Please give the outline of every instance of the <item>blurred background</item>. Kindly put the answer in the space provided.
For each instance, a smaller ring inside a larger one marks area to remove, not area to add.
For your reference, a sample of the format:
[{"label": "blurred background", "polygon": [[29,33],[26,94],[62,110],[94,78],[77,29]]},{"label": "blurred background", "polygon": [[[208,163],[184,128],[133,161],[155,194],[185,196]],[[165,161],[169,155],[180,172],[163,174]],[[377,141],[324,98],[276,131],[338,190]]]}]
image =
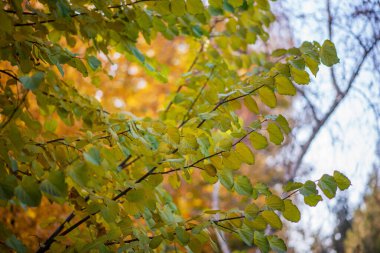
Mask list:
[{"label": "blurred background", "polygon": [[[323,41],[328,38],[336,44],[341,63],[331,68],[322,68],[312,84],[306,87],[298,87],[297,96],[280,102],[278,111],[287,115],[293,127],[290,140],[280,148],[274,147],[257,154],[255,165],[241,168],[254,182],[264,182],[281,192],[281,185],[288,180],[302,181],[316,178],[339,169],[352,180],[352,187],[347,191],[341,193],[335,201],[322,201],[315,209],[300,204],[302,215],[301,222],[296,225],[288,223],[283,236],[288,242],[290,252],[380,252],[380,184],[379,179],[380,157],[380,0],[325,0],[317,1],[285,0],[272,3],[272,9],[278,19],[269,30],[270,40],[251,47],[245,54],[256,53],[258,58],[270,58],[269,53],[275,49],[299,46],[304,41]],[[178,89],[181,74],[186,73],[199,53],[206,45],[192,39],[180,38],[170,41],[159,35],[149,46],[142,39],[138,46],[149,59],[151,64],[167,75],[168,81],[164,82],[146,73],[143,68],[117,52],[98,56],[102,61],[103,71],[84,79],[74,69],[66,68],[64,73],[82,93],[95,97],[108,112],[130,112],[139,117],[158,117],[158,112],[166,108],[169,93]],[[190,184],[183,183],[180,187],[168,179],[165,185],[171,192],[184,217],[189,217],[204,209],[245,208],[241,199],[233,197],[217,184],[209,185],[197,179]],[[40,208],[29,208],[27,212],[16,210],[2,215],[0,219],[16,219],[15,229],[24,242],[34,245],[36,238],[29,235],[34,234],[40,238],[46,238],[50,232],[44,228],[51,226],[52,221],[44,219],[46,212],[64,217],[69,211],[64,207],[49,203],[46,198]],[[257,252],[248,248],[239,240],[230,235],[215,234],[221,252]],[[77,131],[75,127],[66,127],[61,123],[56,130],[61,134],[68,134]],[[244,106],[240,111],[240,116],[248,121],[252,113]],[[78,40],[72,50],[79,53],[86,48]],[[219,29],[223,30],[224,23],[219,23],[215,28],[215,39]]]}]

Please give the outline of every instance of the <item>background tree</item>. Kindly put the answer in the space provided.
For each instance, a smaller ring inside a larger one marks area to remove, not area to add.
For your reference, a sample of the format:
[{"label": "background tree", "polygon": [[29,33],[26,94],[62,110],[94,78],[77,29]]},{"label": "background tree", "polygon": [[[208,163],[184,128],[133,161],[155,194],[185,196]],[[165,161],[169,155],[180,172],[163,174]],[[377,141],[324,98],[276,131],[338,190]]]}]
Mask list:
[{"label": "background tree", "polygon": [[[299,116],[295,122],[294,139],[288,150],[292,156],[281,156],[287,158],[281,161],[288,169],[288,178],[301,178],[313,172],[317,174],[332,166],[346,166],[347,172],[358,180],[353,183],[359,187],[347,195],[347,199],[337,203],[336,207],[329,206],[334,213],[341,213],[337,218],[337,228],[349,228],[348,223],[351,219],[358,199],[362,199],[361,194],[366,191],[363,181],[370,173],[373,164],[377,162],[376,143],[380,132],[379,123],[380,116],[378,83],[379,77],[378,59],[379,51],[379,1],[336,1],[328,0],[315,4],[311,9],[308,3],[300,1],[286,1],[282,6],[291,14],[288,19],[294,30],[295,40],[311,40],[328,37],[338,45],[338,53],[340,57],[340,64],[336,65],[328,70],[314,81],[318,84],[307,89],[298,90],[300,95],[295,102],[295,117]],[[334,231],[324,228],[318,242],[325,242],[320,247],[326,250],[333,248],[340,252],[345,238],[344,231]],[[356,156],[366,156],[365,162],[358,163],[355,159],[346,159]],[[322,97],[331,102],[324,102],[322,107],[318,100]],[[366,136],[361,135],[360,131],[364,128],[368,130]],[[334,159],[327,159],[327,154],[334,152]],[[321,150],[318,156],[313,155],[316,150]],[[342,246],[334,248],[334,241]],[[308,115],[298,113],[307,111]],[[335,90],[335,95],[331,93],[331,89]],[[326,230],[333,234],[326,235]],[[310,231],[309,225],[305,230]],[[293,8],[288,6],[298,6]]]},{"label": "background tree", "polygon": [[[216,247],[213,241],[213,232],[223,231],[234,234],[250,246],[254,245],[264,252],[272,250],[286,251],[286,245],[275,233],[283,228],[280,216],[295,223],[300,220],[300,212],[290,198],[299,191],[308,205],[314,206],[322,199],[317,187],[329,198],[334,198],[337,188],[344,190],[349,187],[350,181],[336,170],[332,176],[325,174],[318,180],[285,184],[282,198],[263,183],[252,184],[250,179],[238,173],[241,163],[252,164],[256,161],[250,146],[257,150],[267,148],[269,141],[279,146],[290,131],[288,123],[282,115],[267,114],[261,107],[276,108],[278,95],[295,95],[294,83],[307,85],[310,80],[308,71],[316,75],[320,62],[330,67],[338,62],[334,44],[327,40],[323,44],[306,42],[298,48],[274,50],[272,60],[267,61],[261,52],[242,53],[258,40],[268,40],[266,29],[274,19],[268,1],[211,1],[206,9],[201,0],[177,1],[80,1],[73,3],[61,1],[6,1],[0,3],[3,35],[0,40],[2,65],[0,148],[0,195],[4,209],[11,210],[20,206],[26,209],[39,206],[43,198],[72,210],[65,219],[47,218],[55,222],[48,237],[38,237],[27,245],[38,252],[87,251],[94,249],[105,251],[150,251],[157,249],[168,251],[185,250],[196,252]],[[66,77],[68,66],[74,68],[95,85],[99,85],[99,73],[105,64],[96,57],[100,52],[106,59],[113,51],[122,53],[130,61],[138,63],[148,74],[161,81],[169,81],[161,63],[143,54],[136,43],[141,36],[149,45],[158,33],[170,40],[182,35],[200,42],[200,48],[188,71],[178,79],[178,88],[169,96],[167,105],[156,118],[149,114],[140,117],[126,112],[111,113],[74,81]],[[206,183],[213,184],[219,181],[228,190],[241,195],[248,204],[245,209],[233,208],[229,210],[206,210],[191,218],[184,216],[164,186],[167,182],[176,188],[184,181],[191,184],[198,172]],[[25,245],[13,234],[16,220],[11,218],[2,225],[1,242],[2,250],[26,251]],[[242,100],[255,115],[251,122],[244,122],[236,113],[241,107]],[[64,123],[71,131],[65,135],[55,130]],[[75,48],[78,42],[86,47]]]}]

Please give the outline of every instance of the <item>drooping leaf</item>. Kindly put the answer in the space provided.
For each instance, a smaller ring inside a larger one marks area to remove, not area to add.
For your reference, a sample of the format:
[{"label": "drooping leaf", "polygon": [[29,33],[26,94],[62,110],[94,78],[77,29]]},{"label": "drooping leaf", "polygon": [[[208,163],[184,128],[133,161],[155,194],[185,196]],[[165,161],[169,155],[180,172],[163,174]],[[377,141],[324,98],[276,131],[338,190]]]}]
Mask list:
[{"label": "drooping leaf", "polygon": [[282,199],[276,195],[269,195],[271,196],[267,196],[265,200],[267,206],[273,209],[281,211],[284,209],[284,203]]},{"label": "drooping leaf", "polygon": [[266,137],[265,137],[259,133],[255,132],[254,132],[250,134],[250,138],[249,136],[252,145],[256,150],[265,149],[268,145],[268,143]]},{"label": "drooping leaf", "polygon": [[278,93],[282,95],[289,95],[294,96],[296,93],[296,89],[292,83],[287,77],[282,75],[279,75],[275,77],[275,82]]},{"label": "drooping leaf", "polygon": [[297,182],[289,182],[284,185],[283,186],[283,190],[286,192],[288,192],[299,189],[300,188],[303,186],[303,183]]},{"label": "drooping leaf", "polygon": [[315,195],[319,192],[318,191],[316,188],[316,184],[312,181],[309,180],[304,183],[304,184],[300,189],[300,193],[306,197],[311,195]]},{"label": "drooping leaf", "polygon": [[254,244],[259,248],[262,253],[265,253],[269,252],[269,243],[266,237],[262,232],[256,231],[254,233]]},{"label": "drooping leaf", "polygon": [[151,249],[155,249],[162,243],[163,239],[161,236],[154,236],[156,237],[152,238],[149,244],[149,246]]},{"label": "drooping leaf", "polygon": [[277,229],[282,229],[282,223],[280,219],[277,214],[273,211],[266,210],[261,213],[262,216],[265,220],[272,228]]},{"label": "drooping leaf", "polygon": [[245,215],[252,219],[256,217],[260,210],[258,206],[256,204],[252,203],[247,205],[244,211]]},{"label": "drooping leaf", "polygon": [[276,252],[287,252],[287,248],[286,245],[283,240],[275,235],[266,236],[269,243],[271,249],[275,251]]},{"label": "drooping leaf", "polygon": [[246,107],[252,112],[256,114],[259,114],[259,109],[257,104],[255,100],[250,96],[245,96],[244,101]]},{"label": "drooping leaf", "polygon": [[84,153],[84,158],[89,162],[95,165],[100,165],[101,163],[100,151],[97,148],[93,147],[89,149],[89,151]]},{"label": "drooping leaf", "polygon": [[183,227],[176,227],[175,231],[176,233],[176,235],[178,239],[183,245],[187,245],[190,240],[190,235],[189,237],[188,231],[187,233]]},{"label": "drooping leaf", "polygon": [[34,207],[38,206],[40,204],[42,196],[37,182],[33,177],[29,176],[24,176],[21,183],[16,187],[15,192],[16,197],[23,203],[29,206]]},{"label": "drooping leaf", "polygon": [[43,72],[36,72],[32,77],[26,76],[21,77],[19,78],[21,82],[24,86],[26,88],[30,90],[36,90],[39,86],[43,80],[45,75]]},{"label": "drooping leaf", "polygon": [[337,184],[334,178],[335,177],[329,176],[331,175],[324,174],[318,182],[318,185],[322,191],[326,196],[327,197],[331,199],[335,196],[337,188]]},{"label": "drooping leaf", "polygon": [[297,84],[304,85],[309,84],[310,82],[310,78],[308,73],[304,70],[300,70],[296,68],[292,67],[290,68],[291,72],[291,75],[295,83],[296,82]]},{"label": "drooping leaf", "polygon": [[57,197],[65,197],[67,193],[67,185],[65,181],[64,173],[61,171],[52,171],[51,173],[50,171],[48,178],[43,181],[40,185],[40,187],[41,191],[52,196]]},{"label": "drooping leaf", "polygon": [[290,129],[289,124],[285,117],[283,117],[280,113],[276,119],[276,121],[281,128],[285,134],[289,134],[291,131],[291,127]]},{"label": "drooping leaf", "polygon": [[277,145],[279,145],[283,142],[284,138],[282,133],[280,129],[277,125],[273,123],[269,123],[267,128],[268,134],[269,132],[269,137],[271,142]]},{"label": "drooping leaf", "polygon": [[228,189],[231,190],[234,184],[233,176],[231,171],[229,170],[218,171],[218,177],[222,185]]},{"label": "drooping leaf", "polygon": [[301,214],[299,210],[296,205],[293,204],[291,200],[287,199],[288,200],[284,200],[284,209],[283,214],[284,218],[288,220],[293,222],[297,222],[300,220],[301,216]]},{"label": "drooping leaf", "polygon": [[255,161],[254,156],[251,150],[243,143],[238,143],[235,148],[235,151],[237,156],[241,161],[246,163],[249,164],[254,164]]},{"label": "drooping leaf", "polygon": [[305,196],[304,199],[305,204],[309,205],[310,206],[316,206],[321,200],[322,202],[322,197],[319,195],[308,195],[310,196]]},{"label": "drooping leaf", "polygon": [[269,88],[265,86],[261,88],[260,88],[258,92],[261,100],[264,104],[271,108],[277,107],[276,106],[277,104],[277,100],[275,95],[273,91]]},{"label": "drooping leaf", "polygon": [[191,14],[198,14],[203,12],[204,8],[202,1],[203,0],[188,0],[186,1],[187,11]]},{"label": "drooping leaf", "polygon": [[339,63],[339,58],[338,58],[335,46],[330,40],[325,40],[321,48],[320,53],[321,60],[323,64],[330,67],[331,66],[337,63]]},{"label": "drooping leaf", "polygon": [[14,195],[14,190],[17,185],[17,178],[13,175],[7,175],[0,178],[0,199],[4,200],[8,200],[12,198]]},{"label": "drooping leaf", "polygon": [[240,194],[244,195],[251,196],[253,189],[252,185],[248,177],[244,176],[245,175],[241,175],[237,177],[234,184],[234,189]]},{"label": "drooping leaf", "polygon": [[333,176],[336,182],[339,189],[343,191],[344,190],[348,189],[351,184],[350,180],[343,174],[338,171],[334,171],[334,172]]},{"label": "drooping leaf", "polygon": [[91,69],[95,71],[96,70],[101,66],[101,62],[94,56],[88,56],[87,59],[87,61]]}]

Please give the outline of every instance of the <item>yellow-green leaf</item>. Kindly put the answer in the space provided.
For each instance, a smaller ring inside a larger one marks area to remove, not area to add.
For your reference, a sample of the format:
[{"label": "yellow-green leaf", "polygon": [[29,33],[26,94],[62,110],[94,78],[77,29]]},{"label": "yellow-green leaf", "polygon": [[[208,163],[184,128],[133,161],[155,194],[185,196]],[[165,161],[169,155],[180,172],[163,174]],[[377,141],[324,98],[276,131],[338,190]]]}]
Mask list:
[{"label": "yellow-green leaf", "polygon": [[264,104],[271,108],[277,107],[276,106],[277,104],[277,100],[275,95],[273,91],[269,88],[265,86],[261,88],[260,88],[258,92],[261,100]]},{"label": "yellow-green leaf", "polygon": [[254,234],[254,244],[259,248],[262,253],[266,253],[269,252],[269,243],[267,239],[264,234],[264,233],[257,231],[255,231]]},{"label": "yellow-green leaf", "polygon": [[256,150],[265,149],[268,145],[268,143],[266,137],[257,132],[253,132],[252,134],[251,132],[250,138],[249,136],[252,145]]},{"label": "yellow-green leaf", "polygon": [[275,77],[275,83],[278,93],[282,95],[292,95],[290,96],[296,95],[296,89],[292,83],[287,77],[282,75],[279,75]]},{"label": "yellow-green leaf", "polygon": [[337,184],[338,188],[342,191],[348,189],[351,184],[350,180],[343,174],[338,171],[334,171],[334,172],[333,176]]},{"label": "yellow-green leaf", "polygon": [[245,175],[241,175],[237,177],[234,184],[234,189],[240,194],[249,196],[252,194],[253,190],[252,184],[251,183],[248,177],[244,176]]},{"label": "yellow-green leaf", "polygon": [[284,203],[282,199],[276,195],[271,195],[266,197],[266,205],[271,208],[273,209],[282,211],[284,208]]},{"label": "yellow-green leaf", "polygon": [[272,228],[277,229],[281,229],[282,227],[282,223],[280,219],[277,214],[274,211],[266,210],[261,213],[262,216],[265,220]]},{"label": "yellow-green leaf", "polygon": [[273,123],[269,123],[267,128],[268,134],[269,132],[269,137],[271,142],[277,145],[280,145],[284,139],[283,135],[280,129],[277,125]]},{"label": "yellow-green leaf", "polygon": [[305,85],[310,83],[310,78],[308,73],[304,70],[300,70],[291,66],[290,68],[291,70],[291,75],[294,81],[298,84]]},{"label": "yellow-green leaf", "polygon": [[246,96],[244,99],[245,106],[252,112],[256,114],[259,114],[259,109],[257,104],[255,100],[250,96]]},{"label": "yellow-green leaf", "polygon": [[284,201],[284,209],[283,214],[284,218],[288,220],[289,221],[293,222],[297,222],[300,220],[301,216],[301,214],[299,210],[296,205],[293,204],[291,200],[288,199]]},{"label": "yellow-green leaf", "polygon": [[236,156],[237,154],[238,159],[245,163],[250,164],[254,164],[255,161],[254,156],[252,152],[245,144],[240,142],[240,143],[237,144],[235,148]]}]

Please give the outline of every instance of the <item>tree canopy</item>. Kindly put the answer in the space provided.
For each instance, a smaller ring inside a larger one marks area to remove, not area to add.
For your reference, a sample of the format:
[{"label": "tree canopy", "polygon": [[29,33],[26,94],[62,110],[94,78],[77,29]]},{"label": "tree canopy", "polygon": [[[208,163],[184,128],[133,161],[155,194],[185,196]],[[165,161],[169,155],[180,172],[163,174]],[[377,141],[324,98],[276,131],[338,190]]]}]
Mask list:
[{"label": "tree canopy", "polygon": [[[328,40],[322,42],[304,42],[298,48],[276,49],[269,56],[260,51],[258,45],[270,39],[266,29],[276,20],[267,0],[209,0],[207,5],[200,0],[151,0],[101,1],[97,0],[59,1],[44,0],[34,1],[11,0],[0,2],[1,115],[0,136],[0,190],[1,208],[23,207],[27,208],[39,206],[43,197],[73,210],[64,220],[58,222],[48,238],[42,238],[38,245],[26,245],[13,234],[9,224],[0,224],[0,249],[27,252],[27,246],[40,252],[56,252],[69,251],[87,252],[95,249],[102,252],[147,252],[155,250],[201,252],[203,247],[215,248],[214,234],[223,231],[238,237],[248,245],[258,247],[263,253],[270,250],[286,252],[286,245],[276,233],[283,228],[282,218],[297,223],[302,216],[291,197],[299,192],[307,205],[314,206],[322,199],[322,193],[329,199],[334,198],[338,188],[345,191],[351,182],[337,170],[314,181],[290,182],[284,185],[282,195],[262,183],[252,184],[251,179],[239,172],[241,164],[255,164],[255,153],[272,145],[281,145],[292,129],[283,115],[275,113],[279,97],[296,95],[295,85],[306,85],[310,83],[310,75],[317,75],[320,64],[331,66],[339,62],[334,44]],[[95,98],[80,92],[80,81],[70,79],[64,74],[68,68],[73,68],[96,86],[104,63],[98,55],[108,56],[112,52],[122,53],[129,61],[139,63],[148,74],[162,82],[168,81],[163,67],[157,60],[142,53],[137,44],[139,39],[152,44],[159,33],[169,41],[180,36],[199,42],[200,46],[191,65],[177,81],[177,90],[169,95],[157,117],[139,117],[127,112],[109,113]],[[178,187],[184,182],[191,184],[196,173],[200,173],[205,183],[213,184],[218,181],[232,194],[244,196],[247,204],[245,209],[207,210],[191,218],[184,218],[172,198],[167,186]],[[252,122],[244,122],[237,112],[245,105],[254,116]],[[63,124],[73,129],[71,134],[60,134],[58,127]]]}]

